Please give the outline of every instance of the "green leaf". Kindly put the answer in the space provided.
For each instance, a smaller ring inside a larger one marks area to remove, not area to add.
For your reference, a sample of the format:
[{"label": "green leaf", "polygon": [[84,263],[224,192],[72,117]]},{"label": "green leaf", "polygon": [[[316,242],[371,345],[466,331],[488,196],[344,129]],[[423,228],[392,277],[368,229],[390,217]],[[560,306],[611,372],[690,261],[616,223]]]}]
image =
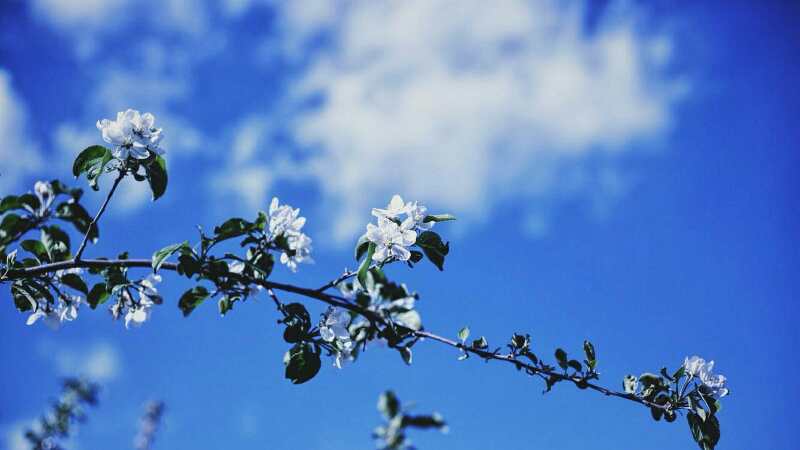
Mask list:
[{"label": "green leaf", "polygon": [[412,352],[411,348],[407,347],[399,347],[399,349],[398,349],[400,353],[402,358],[406,365],[411,365],[412,363]]},{"label": "green leaf", "polygon": [[581,363],[577,360],[572,359],[567,362],[568,366],[572,368],[577,372],[581,372],[583,369]]},{"label": "green leaf", "polygon": [[386,419],[386,420],[390,420],[398,415],[400,411],[400,404],[399,400],[396,396],[392,391],[386,391],[379,396],[377,407],[379,411]]},{"label": "green leaf", "polygon": [[461,341],[463,343],[466,341],[469,336],[470,332],[470,331],[469,327],[464,326],[458,333],[458,337]]},{"label": "green leaf", "polygon": [[21,312],[32,310],[38,303],[36,299],[37,297],[36,293],[31,291],[31,290],[22,279],[12,283],[11,291],[16,308]]},{"label": "green leaf", "polygon": [[431,415],[414,416],[410,415],[405,415],[402,422],[403,426],[424,429],[434,428],[437,429],[441,429],[446,427],[446,423],[442,417],[438,414],[435,413]]},{"label": "green leaf", "polygon": [[229,311],[232,309],[232,303],[228,297],[226,296],[227,297],[222,297],[218,302],[218,309],[221,315],[223,316]]},{"label": "green leaf", "polygon": [[418,312],[414,310],[402,312],[393,315],[393,320],[398,324],[412,330],[417,331],[422,328],[422,321],[420,316]]},{"label": "green leaf", "polygon": [[103,304],[109,298],[110,294],[106,288],[106,283],[96,283],[89,292],[87,296],[87,301],[91,308],[94,309],[99,305]]},{"label": "green leaf", "polygon": [[153,196],[152,200],[155,201],[165,193],[168,182],[167,168],[165,159],[161,156],[156,156],[153,162],[146,166],[145,167],[148,182],[150,186]]},{"label": "green leaf", "polygon": [[318,347],[315,352],[311,345],[306,343],[298,343],[289,350],[284,356],[285,372],[285,378],[289,379],[293,384],[302,384],[312,379],[319,372],[321,365],[320,357]]},{"label": "green leaf", "polygon": [[216,241],[220,241],[243,235],[251,230],[253,225],[249,222],[241,218],[230,218],[221,225],[214,228],[215,238]]},{"label": "green leaf", "polygon": [[370,241],[368,239],[366,234],[363,234],[358,240],[355,247],[354,256],[356,261],[359,261],[367,250],[369,246]]},{"label": "green leaf", "polygon": [[685,367],[682,365],[680,368],[676,370],[672,376],[673,379],[678,380],[684,376],[685,372]]},{"label": "green leaf", "polygon": [[18,196],[13,195],[9,195],[0,200],[0,214],[4,213],[10,210],[20,209],[24,209],[23,203],[20,200]]},{"label": "green leaf", "polygon": [[97,180],[104,170],[106,165],[113,159],[111,152],[106,148],[101,146],[95,145],[86,148],[77,156],[73,164],[73,174],[76,178],[85,173],[88,181],[93,190],[98,190]]},{"label": "green leaf", "polygon": [[709,416],[704,420],[697,414],[690,411],[687,415],[687,420],[694,439],[702,450],[713,450],[719,442],[720,436],[720,429],[718,419],[713,415]]},{"label": "green leaf", "polygon": [[51,261],[60,261],[65,259],[69,256],[70,248],[70,238],[66,233],[56,226],[41,227],[41,241],[46,249]]},{"label": "green leaf", "polygon": [[563,350],[563,349],[559,348],[555,351],[555,357],[560,367],[565,370],[567,369],[568,365],[567,353]]},{"label": "green leaf", "polygon": [[456,220],[456,217],[450,214],[442,214],[438,215],[427,215],[423,220],[424,223],[433,222],[440,222],[451,221]]},{"label": "green leaf", "polygon": [[190,254],[183,254],[178,257],[178,264],[177,268],[178,274],[190,278],[202,271],[202,265],[199,260]]},{"label": "green leaf", "polygon": [[86,148],[78,154],[74,161],[72,169],[73,176],[77,178],[81,174],[87,171],[91,164],[89,163],[98,159],[102,159],[108,151],[106,148],[98,145],[94,145]]},{"label": "green leaf", "polygon": [[584,350],[586,358],[586,363],[590,370],[594,370],[596,365],[596,356],[594,347],[592,343],[585,339],[584,344]]},{"label": "green leaf", "polygon": [[659,386],[663,385],[662,378],[655,374],[649,373],[643,373],[639,378],[639,382],[646,387],[655,386]]},{"label": "green leaf", "polygon": [[662,409],[654,407],[650,408],[651,415],[655,421],[659,421],[660,420],[662,416],[664,411]]},{"label": "green leaf", "polygon": [[437,233],[430,231],[425,231],[418,236],[415,244],[420,247],[431,262],[442,272],[446,255],[449,253],[449,243],[444,243],[441,238]]},{"label": "green leaf", "polygon": [[483,336],[480,337],[480,338],[473,340],[472,344],[472,348],[476,349],[481,350],[488,348],[488,343],[487,339]]},{"label": "green leaf", "polygon": [[189,249],[188,241],[183,241],[185,242],[173,244],[165,247],[157,251],[153,254],[152,259],[151,265],[155,274],[161,267],[165,260],[170,256],[179,250],[184,249]]},{"label": "green leaf", "polygon": [[184,292],[179,301],[178,305],[184,316],[188,316],[191,312],[205,300],[208,298],[209,294],[208,290],[202,286],[196,286]]},{"label": "green leaf", "polygon": [[48,253],[46,247],[42,242],[35,240],[26,240],[21,242],[20,246],[27,251],[31,253],[37,257],[41,261],[48,261],[49,259]]},{"label": "green leaf", "polygon": [[86,284],[82,278],[78,275],[73,273],[68,273],[60,276],[60,281],[71,288],[77,290],[85,295],[89,295],[89,290]]},{"label": "green leaf", "polygon": [[368,246],[367,253],[358,271],[357,277],[359,282],[360,282],[361,286],[366,287],[367,285],[367,274],[369,270],[370,265],[372,261],[372,257],[376,249],[376,243],[370,242]]}]

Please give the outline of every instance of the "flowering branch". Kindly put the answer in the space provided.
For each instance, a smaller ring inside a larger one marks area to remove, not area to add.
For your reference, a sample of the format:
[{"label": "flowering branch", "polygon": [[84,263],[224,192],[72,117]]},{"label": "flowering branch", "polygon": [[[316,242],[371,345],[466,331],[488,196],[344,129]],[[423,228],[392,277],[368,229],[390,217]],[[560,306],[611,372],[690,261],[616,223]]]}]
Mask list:
[{"label": "flowering branch", "polygon": [[[432,340],[488,360],[495,360],[509,363],[519,369],[523,369],[530,375],[543,375],[553,383],[567,380],[582,389],[591,389],[606,395],[633,401],[648,407],[666,411],[676,409],[675,405],[661,404],[651,402],[632,393],[618,392],[587,381],[585,377],[563,373],[525,362],[519,359],[512,353],[501,353],[486,350],[480,346],[472,346],[427,331],[410,329],[400,325],[404,332],[415,338]],[[317,289],[312,289],[261,279],[249,279],[240,275],[239,280],[246,283],[251,283],[266,289],[269,295],[281,310],[282,304],[273,290],[278,290],[304,296],[324,303],[330,306],[342,308],[357,314],[378,325],[387,327],[388,323],[385,318],[348,301],[342,297],[324,293]],[[73,260],[10,271],[4,279],[15,280],[74,268],[100,269],[116,267],[133,268],[152,268],[152,259],[125,259],[109,260],[95,259],[77,261]],[[178,264],[166,262],[159,267],[164,270],[178,271]],[[356,275],[348,272],[346,279]]]},{"label": "flowering branch", "polygon": [[[259,211],[254,221],[234,217],[214,228],[210,235],[200,230],[199,242],[192,246],[186,241],[169,245],[155,252],[150,259],[130,259],[126,252],[113,259],[81,259],[88,241],[99,236],[98,223],[119,183],[127,175],[150,184],[154,200],[164,194],[167,184],[166,162],[159,146],[162,131],[153,126],[154,116],[130,110],[118,114],[116,121],[100,120],[97,125],[111,149],[100,146],[87,147],[78,155],[72,168],[75,176],[85,175],[94,190],[101,174],[118,170],[118,175],[98,213],[92,219],[79,203],[83,191],[69,188],[57,181],[36,183],[35,193],[4,197],[0,202],[0,283],[10,283],[14,302],[19,311],[31,311],[27,324],[41,320],[54,327],[77,318],[79,305],[85,303],[93,309],[108,302],[113,319],[124,317],[125,327],[142,325],[163,301],[156,288],[163,270],[174,272],[196,283],[179,297],[177,304],[185,317],[209,299],[217,299],[219,313],[224,316],[239,304],[265,290],[282,316],[278,323],[285,326],[283,338],[291,346],[284,356],[285,377],[295,384],[307,383],[320,371],[323,350],[338,368],[356,359],[373,342],[380,341],[398,352],[406,364],[412,364],[412,346],[427,339],[458,350],[460,361],[471,356],[508,363],[521,372],[544,380],[546,393],[560,381],[648,407],[654,419],[672,422],[684,412],[694,439],[702,450],[714,449],[719,439],[719,400],[728,394],[725,376],[712,374],[713,364],[697,357],[687,358],[677,370],[626,376],[621,392],[599,385],[595,347],[584,340],[582,360],[570,358],[565,350],[556,348],[553,365],[534,354],[528,334],[514,333],[506,347],[491,349],[485,336],[467,342],[471,330],[463,327],[455,340],[425,330],[416,303],[419,297],[404,285],[390,280],[383,270],[392,264],[412,267],[426,259],[442,271],[450,247],[433,228],[437,223],[455,220],[450,214],[430,214],[420,202],[406,202],[396,194],[386,207],[371,210],[377,223],[369,223],[354,247],[358,267],[315,289],[271,280],[276,260],[295,273],[301,264],[311,263],[312,239],[302,231],[306,221],[295,208],[273,199],[267,211]],[[298,295],[328,305],[317,325],[303,303],[282,303],[277,291]],[[54,218],[70,222],[84,237],[74,257],[70,254],[70,235],[49,222]],[[213,252],[218,244],[236,239],[245,255]],[[32,230],[40,230],[40,239],[23,240],[11,253],[5,250]],[[145,278],[131,278],[128,269],[149,268],[153,272]],[[70,197],[52,209],[52,204],[58,196]],[[89,288],[88,275],[102,278]],[[22,216],[9,211],[24,211]]]}]

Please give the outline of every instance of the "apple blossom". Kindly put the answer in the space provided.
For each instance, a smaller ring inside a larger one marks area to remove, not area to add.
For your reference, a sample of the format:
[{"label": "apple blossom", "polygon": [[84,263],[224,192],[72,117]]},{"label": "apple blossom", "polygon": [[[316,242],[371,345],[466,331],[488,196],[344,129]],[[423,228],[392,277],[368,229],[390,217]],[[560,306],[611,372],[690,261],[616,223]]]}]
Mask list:
[{"label": "apple blossom", "polygon": [[400,195],[395,194],[390,201],[390,202],[385,209],[375,208],[372,209],[372,215],[381,218],[390,218],[388,219],[396,218],[403,214],[408,214],[410,204],[405,203]]},{"label": "apple blossom", "polygon": [[37,181],[34,187],[34,191],[39,201],[40,205],[38,211],[31,211],[41,217],[45,215],[52,203],[55,197],[53,188],[50,182],[42,181]]},{"label": "apple blossom", "polygon": [[407,261],[410,257],[410,252],[407,247],[411,246],[416,242],[417,234],[413,229],[414,223],[412,218],[408,218],[399,225],[392,220],[385,218],[379,218],[377,226],[371,223],[367,225],[367,239],[376,245],[372,258],[375,262],[382,262],[391,257],[395,258],[402,261]]},{"label": "apple blossom", "polygon": [[145,159],[149,157],[151,152],[158,154],[164,153],[158,148],[162,135],[162,129],[154,127],[155,117],[150,113],[141,114],[138,110],[129,109],[117,114],[116,120],[103,119],[97,121],[96,126],[101,132],[104,141],[113,145],[112,154],[115,158],[125,161],[130,155],[136,159]]}]

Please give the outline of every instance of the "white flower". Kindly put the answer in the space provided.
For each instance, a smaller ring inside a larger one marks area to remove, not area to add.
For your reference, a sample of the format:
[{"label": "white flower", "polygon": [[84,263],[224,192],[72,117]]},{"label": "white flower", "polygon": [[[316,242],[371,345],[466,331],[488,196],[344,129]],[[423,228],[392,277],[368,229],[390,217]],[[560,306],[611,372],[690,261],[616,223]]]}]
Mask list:
[{"label": "white flower", "polygon": [[333,342],[336,340],[350,340],[350,335],[347,328],[351,320],[350,315],[346,310],[330,306],[324,315],[320,325],[320,334],[323,339],[328,342]]},{"label": "white flower", "polygon": [[151,152],[159,154],[164,153],[157,148],[162,136],[161,130],[154,127],[154,117],[151,113],[140,114],[138,110],[129,109],[118,113],[115,121],[104,119],[97,121],[96,126],[101,132],[104,141],[114,146],[112,153],[114,157],[123,160],[131,156],[137,159],[147,159]]},{"label": "white flower", "polygon": [[390,219],[384,218],[379,218],[377,227],[371,223],[367,225],[367,239],[375,244],[376,248],[372,258],[374,261],[381,262],[390,257],[406,262],[410,257],[410,252],[407,247],[411,246],[416,242],[417,234],[413,229],[414,225],[413,219],[409,217],[399,225]]},{"label": "white flower", "polygon": [[58,330],[61,325],[60,312],[56,309],[39,307],[27,318],[26,325],[30,326],[37,322],[39,319],[43,319],[43,323],[53,330]]},{"label": "white flower", "polygon": [[703,367],[705,366],[706,362],[704,359],[697,356],[693,356],[691,357],[686,357],[683,366],[686,374],[691,377],[698,377]]},{"label": "white flower", "polygon": [[692,356],[691,358],[687,357],[684,362],[684,368],[687,375],[691,378],[698,378],[703,385],[711,391],[711,395],[720,398],[728,395],[729,391],[726,387],[726,377],[720,374],[716,375],[712,374],[714,365],[714,361],[706,362],[704,359],[697,356]]},{"label": "white flower", "polygon": [[[228,262],[228,269],[230,273],[242,275],[246,266],[244,262],[236,260],[237,261]],[[250,296],[257,295],[264,288],[260,285],[255,284],[246,286],[240,283],[239,286],[244,292],[245,296]]]},{"label": "white flower", "polygon": [[330,342],[335,344],[337,352],[334,364],[337,368],[341,368],[343,362],[352,358],[351,352],[354,346],[348,329],[351,319],[350,315],[346,310],[333,307],[329,307],[323,317],[319,327],[321,336],[326,342]]},{"label": "white flower", "polygon": [[414,222],[415,226],[423,230],[430,230],[433,226],[435,222],[424,222],[425,217],[427,217],[427,207],[416,201],[408,204],[408,215]]},{"label": "white flower", "polygon": [[307,263],[314,262],[310,255],[312,250],[311,244],[312,242],[311,238],[303,233],[293,232],[287,232],[285,234],[289,248],[294,254],[290,256],[287,252],[283,252],[280,257],[281,263],[286,265],[292,272],[296,272],[298,263]]},{"label": "white flower", "polygon": [[245,266],[245,263],[237,260],[235,261],[228,262],[228,268],[229,272],[236,274],[242,274],[244,270]]},{"label": "white flower", "polygon": [[162,279],[161,275],[155,274],[151,274],[139,283],[137,289],[140,295],[140,302],[144,300],[148,301],[154,304],[158,304],[162,303],[162,299],[155,286],[156,283],[160,283]]},{"label": "white flower", "polygon": [[26,324],[30,326],[42,319],[47,326],[54,330],[59,329],[62,323],[66,321],[72,321],[78,318],[78,309],[83,300],[80,296],[71,296],[67,299],[59,298],[55,305],[49,305],[46,303],[41,303],[33,305],[35,310],[27,319]]},{"label": "white flower", "polygon": [[135,304],[128,296],[128,308],[124,319],[126,328],[130,328],[130,325],[139,326],[150,319],[151,312],[151,308],[156,304],[162,303],[162,299],[157,290],[155,284],[161,281],[161,276],[156,274],[152,274],[140,282],[137,287],[139,298]]},{"label": "white flower", "polygon": [[712,372],[714,364],[713,360],[704,365],[700,372],[700,379],[705,386],[709,389],[714,397],[720,398],[726,396],[729,392],[726,386],[726,377],[720,374],[714,375]]},{"label": "white flower", "polygon": [[306,222],[305,217],[299,217],[300,210],[287,205],[280,205],[277,197],[273,197],[269,208],[268,221],[269,219],[268,227],[271,239],[275,239],[282,236],[285,239],[290,252],[283,252],[280,257],[280,261],[295,273],[299,263],[308,263],[313,262],[311,256],[312,246],[311,247],[312,239],[301,231]]},{"label": "white flower", "polygon": [[269,230],[272,238],[277,237],[287,232],[294,232],[299,233],[307,220],[303,217],[299,217],[299,208],[295,209],[288,205],[279,205],[278,197],[274,197],[271,202],[269,209]]},{"label": "white flower", "polygon": [[138,305],[129,307],[125,315],[125,327],[129,329],[131,324],[136,327],[140,326],[150,318],[151,312],[150,310],[153,304],[148,301],[141,301]]},{"label": "white flower", "polygon": [[372,209],[372,214],[380,219],[381,218],[396,218],[403,214],[408,214],[410,204],[405,204],[401,196],[396,194],[394,195],[385,209],[375,208]]},{"label": "white flower", "polygon": [[52,186],[49,182],[43,181],[38,181],[35,183],[34,190],[35,194],[39,200],[40,206],[38,211],[31,211],[42,217],[50,207],[55,197],[54,191]]},{"label": "white flower", "polygon": [[162,138],[162,128],[154,128],[155,117],[150,113],[145,113],[139,116],[136,110],[131,119],[132,127],[132,131],[134,135],[134,147],[143,147],[157,154],[163,154],[163,150],[159,149],[158,146]]}]

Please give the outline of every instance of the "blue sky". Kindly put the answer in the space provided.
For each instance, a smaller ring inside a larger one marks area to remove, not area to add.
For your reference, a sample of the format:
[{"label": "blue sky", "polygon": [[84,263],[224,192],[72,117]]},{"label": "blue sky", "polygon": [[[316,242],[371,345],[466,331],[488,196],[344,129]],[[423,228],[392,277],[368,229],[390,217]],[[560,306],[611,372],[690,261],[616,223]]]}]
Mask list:
[{"label": "blue sky", "polygon": [[[799,7],[791,2],[500,2],[490,10],[479,2],[348,2],[38,0],[4,2],[0,8],[0,196],[30,189],[37,178],[68,177],[71,160],[86,145],[101,142],[93,123],[128,107],[153,112],[164,131],[171,180],[167,195],[153,205],[142,185],[125,184],[102,222],[102,242],[86,251],[92,257],[127,250],[145,256],[164,245],[194,236],[197,223],[209,227],[233,215],[251,217],[274,195],[302,210],[315,244],[315,263],[294,274],[279,268],[274,278],[315,287],[353,264],[350,249],[370,218],[368,208],[384,205],[394,192],[426,203],[434,211],[457,213],[460,222],[439,227],[453,247],[443,274],[424,264],[412,271],[394,267],[389,274],[420,293],[419,307],[427,329],[453,337],[464,324],[499,345],[514,331],[530,332],[538,353],[549,354],[557,345],[577,353],[585,337],[596,343],[603,383],[616,388],[624,375],[677,366],[688,354],[713,359],[733,390],[721,413],[722,449],[791,448],[800,388],[783,374],[797,371],[797,245],[798,141]],[[174,304],[187,282],[168,276],[163,288],[167,301],[142,328],[127,330],[104,311],[82,311],[79,319],[55,333],[42,326],[27,327],[9,300],[0,316],[0,384],[2,445],[14,450],[14,432],[42,411],[57,390],[57,376],[83,371],[104,381],[102,402],[72,444],[75,449],[120,448],[132,440],[142,405],[149,397],[165,399],[169,411],[156,448],[367,448],[379,417],[374,407],[378,394],[389,387],[423,411],[439,410],[450,423],[450,434],[416,433],[411,438],[423,449],[549,448],[684,449],[694,445],[684,422],[656,423],[637,406],[562,386],[542,397],[542,384],[496,364],[456,360],[457,353],[432,343],[416,346],[413,367],[406,367],[395,353],[376,348],[340,371],[325,363],[319,377],[299,387],[282,380],[284,343],[267,299],[249,302],[221,319],[210,303],[184,319]],[[103,195],[89,192],[85,199],[94,209]]]}]

